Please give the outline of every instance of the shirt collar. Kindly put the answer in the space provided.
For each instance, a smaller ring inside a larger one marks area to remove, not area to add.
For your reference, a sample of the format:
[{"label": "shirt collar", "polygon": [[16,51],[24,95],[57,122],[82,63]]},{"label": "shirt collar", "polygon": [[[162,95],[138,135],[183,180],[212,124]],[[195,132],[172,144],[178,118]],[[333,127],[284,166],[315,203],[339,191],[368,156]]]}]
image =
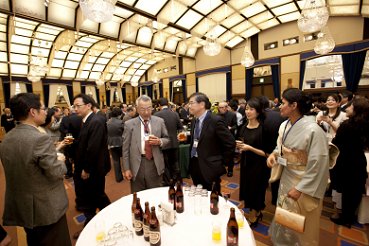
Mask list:
[{"label": "shirt collar", "polygon": [[203,122],[208,112],[208,110],[207,110],[199,117],[198,118],[201,124]]},{"label": "shirt collar", "polygon": [[93,112],[92,111],[84,117],[82,121],[83,121],[84,124],[88,118]]}]

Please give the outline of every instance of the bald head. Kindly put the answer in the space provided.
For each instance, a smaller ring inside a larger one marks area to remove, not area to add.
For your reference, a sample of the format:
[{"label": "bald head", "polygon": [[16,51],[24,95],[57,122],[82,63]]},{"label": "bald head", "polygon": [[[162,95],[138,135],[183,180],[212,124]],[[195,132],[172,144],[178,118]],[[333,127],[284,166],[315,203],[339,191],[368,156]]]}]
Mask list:
[{"label": "bald head", "polygon": [[228,103],[226,102],[220,102],[218,105],[218,109],[220,114],[225,114],[228,110]]}]

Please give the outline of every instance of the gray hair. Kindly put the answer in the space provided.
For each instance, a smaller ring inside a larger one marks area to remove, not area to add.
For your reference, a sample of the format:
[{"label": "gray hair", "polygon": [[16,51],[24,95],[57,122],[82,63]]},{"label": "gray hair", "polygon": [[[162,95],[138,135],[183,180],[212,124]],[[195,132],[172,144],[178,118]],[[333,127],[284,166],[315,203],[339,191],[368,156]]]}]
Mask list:
[{"label": "gray hair", "polygon": [[136,99],[136,104],[137,106],[140,101],[146,102],[150,102],[152,105],[152,100],[149,96],[145,95],[143,95],[141,96]]}]

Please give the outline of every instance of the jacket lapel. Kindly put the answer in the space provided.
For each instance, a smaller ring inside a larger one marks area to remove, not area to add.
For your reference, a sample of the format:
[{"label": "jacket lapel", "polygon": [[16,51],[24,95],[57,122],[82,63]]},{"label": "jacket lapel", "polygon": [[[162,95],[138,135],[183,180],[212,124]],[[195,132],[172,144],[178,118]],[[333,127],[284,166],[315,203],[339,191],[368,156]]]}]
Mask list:
[{"label": "jacket lapel", "polygon": [[201,132],[199,140],[199,142],[201,141],[208,127],[210,122],[210,119],[211,115],[210,117],[211,112],[209,110],[206,115],[202,125]]},{"label": "jacket lapel", "polygon": [[139,153],[142,153],[141,140],[142,139],[141,136],[141,122],[139,118],[140,117],[136,117],[135,122],[135,126],[133,130],[132,138],[135,138],[137,147],[139,151]]}]

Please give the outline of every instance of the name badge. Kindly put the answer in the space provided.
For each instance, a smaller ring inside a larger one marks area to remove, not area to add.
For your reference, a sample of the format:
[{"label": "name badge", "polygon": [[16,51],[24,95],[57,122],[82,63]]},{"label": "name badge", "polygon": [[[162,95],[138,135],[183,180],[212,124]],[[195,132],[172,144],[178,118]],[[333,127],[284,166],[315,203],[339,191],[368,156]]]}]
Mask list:
[{"label": "name badge", "polygon": [[194,140],[193,145],[194,148],[197,148],[198,144],[198,140]]},{"label": "name badge", "polygon": [[285,158],[279,157],[277,159],[278,164],[285,166],[287,166],[287,160]]}]

